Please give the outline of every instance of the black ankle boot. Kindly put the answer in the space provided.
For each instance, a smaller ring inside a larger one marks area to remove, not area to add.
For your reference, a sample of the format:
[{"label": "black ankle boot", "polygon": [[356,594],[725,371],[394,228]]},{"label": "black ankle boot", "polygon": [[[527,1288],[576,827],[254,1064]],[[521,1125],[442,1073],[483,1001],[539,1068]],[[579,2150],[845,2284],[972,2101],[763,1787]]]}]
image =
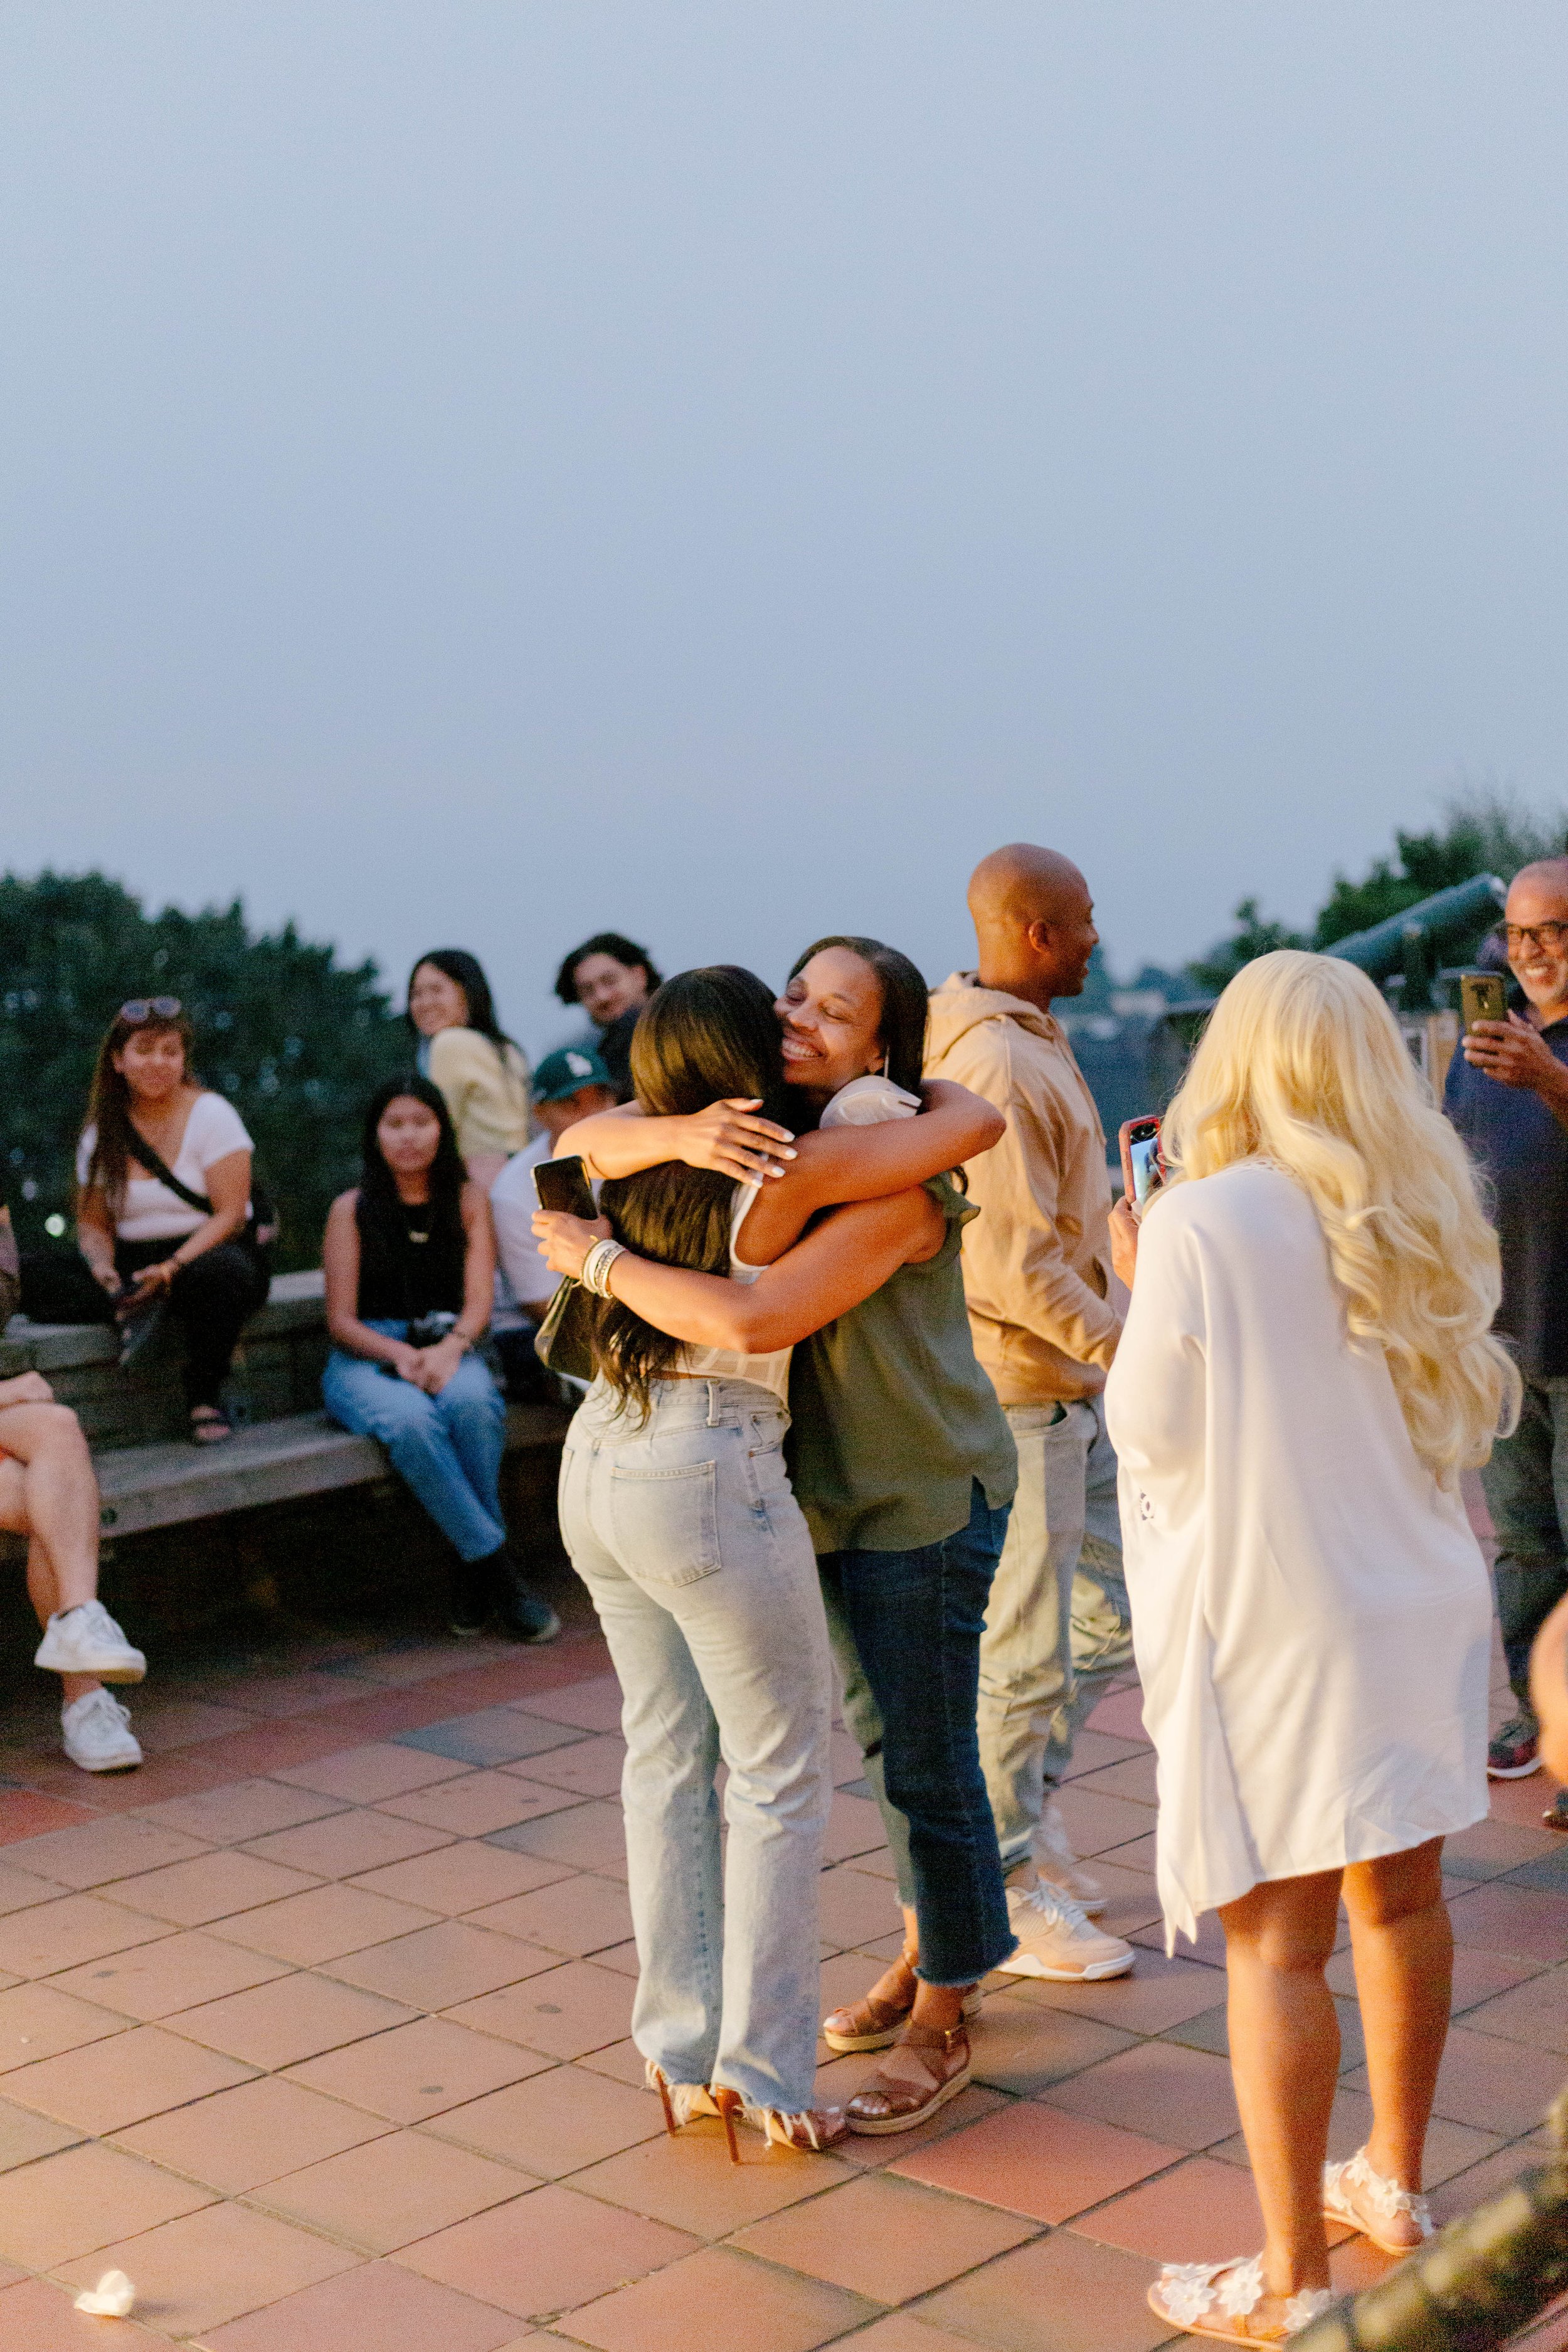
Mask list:
[{"label": "black ankle boot", "polygon": [[552,1607],[533,1591],[510,1552],[504,1547],[480,1565],[488,1570],[489,1597],[500,1630],[515,1640],[537,1645],[553,1640],[561,1631],[560,1620]]},{"label": "black ankle boot", "polygon": [[483,1633],[491,1614],[492,1584],[489,1559],[468,1562],[457,1561],[450,1571],[449,1585],[448,1627],[451,1633],[462,1638],[472,1638]]}]

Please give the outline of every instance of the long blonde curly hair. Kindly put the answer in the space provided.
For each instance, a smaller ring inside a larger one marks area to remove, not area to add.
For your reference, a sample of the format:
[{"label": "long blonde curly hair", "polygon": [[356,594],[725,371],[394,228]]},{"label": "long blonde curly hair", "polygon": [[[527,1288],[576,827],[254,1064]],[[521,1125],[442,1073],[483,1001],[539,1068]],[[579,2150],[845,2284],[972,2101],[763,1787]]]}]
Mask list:
[{"label": "long blonde curly hair", "polygon": [[1318,1217],[1353,1342],[1383,1349],[1415,1450],[1447,1488],[1517,1423],[1522,1386],[1515,1364],[1489,1329],[1500,1296],[1500,1246],[1481,1206],[1475,1172],[1458,1135],[1435,1106],[1386,1003],[1371,981],[1348,961],[1283,949],[1248,962],[1224,990],[1163,1123],[1162,1141],[1173,1181],[1196,1180],[1248,1159],[1273,1164],[1302,1186]]}]

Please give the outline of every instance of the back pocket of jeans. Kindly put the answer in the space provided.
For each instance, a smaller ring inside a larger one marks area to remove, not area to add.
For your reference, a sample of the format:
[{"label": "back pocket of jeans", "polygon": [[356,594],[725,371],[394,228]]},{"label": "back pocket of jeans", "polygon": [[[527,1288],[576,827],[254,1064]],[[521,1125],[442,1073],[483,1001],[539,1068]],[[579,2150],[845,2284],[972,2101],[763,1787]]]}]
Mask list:
[{"label": "back pocket of jeans", "polygon": [[721,1568],[716,1494],[716,1462],[710,1461],[662,1469],[613,1468],[611,1475],[611,1517],[616,1550],[627,1572],[637,1579],[674,1586],[692,1583]]}]

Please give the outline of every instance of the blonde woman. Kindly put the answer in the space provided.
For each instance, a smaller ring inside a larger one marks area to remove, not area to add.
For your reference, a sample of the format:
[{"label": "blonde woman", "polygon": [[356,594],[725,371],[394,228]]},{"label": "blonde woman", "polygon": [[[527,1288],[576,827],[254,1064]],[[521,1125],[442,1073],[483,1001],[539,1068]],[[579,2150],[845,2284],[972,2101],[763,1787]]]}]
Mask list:
[{"label": "blonde woman", "polygon": [[[1458,1478],[1518,1412],[1519,1377],[1489,1330],[1500,1291],[1499,1255],[1462,1147],[1418,1078],[1387,1007],[1363,974],[1331,958],[1281,950],[1249,963],[1224,992],[1164,1125],[1171,1179],[1138,1227],[1123,1205],[1111,1220],[1117,1265],[1134,1295],[1106,1396],[1117,1451],[1134,1641],[1159,1771],[1158,1879],[1170,1941],[1217,1907],[1226,1937],[1231,2069],[1267,2234],[1260,2255],[1164,2269],[1149,2299],[1167,2324],[1231,2343],[1279,2342],[1328,2302],[1325,2215],[1403,2254],[1431,2232],[1421,2181],[1424,2143],[1447,2022],[1453,1945],[1439,1880],[1442,1837],[1484,1817],[1490,1593],[1459,1496]],[[1342,1896],[1350,1919],[1374,2118],[1367,2145],[1346,2163],[1324,2164],[1341,2042],[1325,1975]]]}]

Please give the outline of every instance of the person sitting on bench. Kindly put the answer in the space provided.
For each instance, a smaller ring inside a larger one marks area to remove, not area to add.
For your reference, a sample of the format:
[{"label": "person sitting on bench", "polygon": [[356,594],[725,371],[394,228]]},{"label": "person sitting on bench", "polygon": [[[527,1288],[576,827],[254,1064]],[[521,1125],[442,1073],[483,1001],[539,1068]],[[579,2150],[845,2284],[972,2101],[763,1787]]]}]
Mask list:
[{"label": "person sitting on bench", "polygon": [[27,1591],[45,1632],[34,1664],[62,1677],[62,1731],[66,1754],[81,1769],[95,1772],[124,1770],[141,1764],[143,1752],[130,1729],[129,1713],[103,1685],[142,1681],[146,1661],[97,1599],[99,1490],[88,1446],[74,1412],[55,1401],[47,1380],[31,1371],[0,1382],[0,1528],[27,1538]]}]

